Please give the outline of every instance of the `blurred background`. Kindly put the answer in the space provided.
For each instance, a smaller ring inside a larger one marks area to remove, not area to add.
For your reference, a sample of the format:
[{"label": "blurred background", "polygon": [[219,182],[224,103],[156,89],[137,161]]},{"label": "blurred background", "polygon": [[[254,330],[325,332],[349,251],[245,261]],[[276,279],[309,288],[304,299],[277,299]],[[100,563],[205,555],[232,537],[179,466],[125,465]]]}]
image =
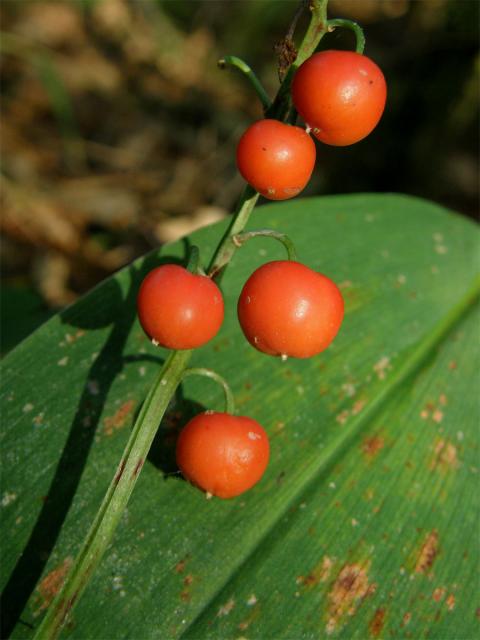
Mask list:
[{"label": "blurred background", "polygon": [[[273,45],[284,37],[298,4],[296,0],[72,0],[46,2],[39,0],[6,0],[0,5],[2,97],[1,124],[1,350],[3,355],[45,319],[134,258],[199,226],[222,218],[232,211],[243,185],[234,165],[236,143],[244,128],[263,114],[247,82],[233,71],[220,71],[215,63],[224,53],[241,56],[253,67],[272,96],[278,87],[277,64]],[[385,115],[374,133],[356,146],[341,148],[318,146],[318,165],[305,195],[374,191],[400,191],[428,198],[474,218],[478,211],[479,2],[473,0],[329,0],[329,16],[355,19],[364,27],[367,39],[366,53],[378,63],[387,77],[389,93]],[[322,48],[355,48],[352,33],[337,30],[322,41]],[[297,34],[303,34],[307,18],[297,26]]]}]

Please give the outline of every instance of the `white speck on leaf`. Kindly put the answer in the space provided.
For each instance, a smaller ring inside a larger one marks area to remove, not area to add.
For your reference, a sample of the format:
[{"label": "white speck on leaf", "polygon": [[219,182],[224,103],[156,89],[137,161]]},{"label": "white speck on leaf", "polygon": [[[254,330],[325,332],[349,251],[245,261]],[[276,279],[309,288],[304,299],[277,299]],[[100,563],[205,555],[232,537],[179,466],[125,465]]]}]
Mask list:
[{"label": "white speck on leaf", "polygon": [[10,504],[16,500],[18,494],[11,492],[12,493],[6,492],[3,495],[1,502],[1,506],[4,507],[8,506]]},{"label": "white speck on leaf", "polygon": [[29,403],[25,404],[22,410],[25,413],[29,412],[33,410],[34,406],[32,403]]},{"label": "white speck on leaf", "polygon": [[347,397],[352,397],[356,394],[356,390],[355,386],[351,383],[344,383],[341,388]]},{"label": "white speck on leaf", "polygon": [[390,362],[390,358],[384,355],[373,367],[375,372],[376,372],[379,379],[382,380],[386,377],[386,373],[391,367]]},{"label": "white speck on leaf", "polygon": [[256,604],[258,602],[257,597],[253,594],[252,593],[247,601],[247,605],[250,606],[252,606]]},{"label": "white speck on leaf", "polygon": [[65,356],[57,362],[57,365],[60,366],[66,366],[68,362],[68,358],[69,357]]}]

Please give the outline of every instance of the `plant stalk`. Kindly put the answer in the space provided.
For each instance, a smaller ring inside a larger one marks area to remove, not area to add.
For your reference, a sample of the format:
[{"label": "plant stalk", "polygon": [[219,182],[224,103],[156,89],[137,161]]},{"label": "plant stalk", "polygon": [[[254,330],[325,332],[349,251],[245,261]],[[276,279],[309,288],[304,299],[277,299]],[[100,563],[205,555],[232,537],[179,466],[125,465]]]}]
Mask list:
[{"label": "plant stalk", "polygon": [[72,568],[61,590],[50,606],[35,636],[36,640],[51,640],[58,637],[74,605],[79,599],[89,580],[110,543],[114,532],[120,520],[147,456],[161,420],[170,400],[181,380],[191,355],[191,350],[172,352],[165,362],[142,407],[113,478],[98,512]]},{"label": "plant stalk", "polygon": [[[35,635],[33,640],[54,640],[58,637],[111,541],[138,478],[159,425],[171,399],[187,368],[192,351],[173,351],[165,362],[142,407],[113,478],[98,512],[78,555],[61,589],[50,605]],[[290,85],[296,68],[313,53],[320,40],[327,31],[326,13],[328,0],[311,0],[311,20],[295,61],[288,71],[280,87],[274,102],[266,112],[266,116],[286,121],[291,110]],[[218,280],[237,249],[233,237],[244,230],[259,196],[251,187],[247,185],[240,200],[237,212],[214,253],[208,269],[209,276]]]}]

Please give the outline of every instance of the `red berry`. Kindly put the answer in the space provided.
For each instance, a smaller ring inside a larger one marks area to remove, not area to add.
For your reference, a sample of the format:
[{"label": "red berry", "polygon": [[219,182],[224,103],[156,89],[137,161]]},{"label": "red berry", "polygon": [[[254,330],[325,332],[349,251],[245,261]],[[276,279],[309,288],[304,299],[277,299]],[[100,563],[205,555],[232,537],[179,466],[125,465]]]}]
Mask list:
[{"label": "red berry", "polygon": [[386,83],[382,72],[376,64],[366,56],[354,52],[330,50],[314,54],[300,66],[294,77],[292,85],[292,94],[295,107],[317,138],[326,144],[339,146],[350,145],[364,138],[375,128],[383,113],[386,100]]},{"label": "red berry", "polygon": [[273,261],[263,265],[252,274],[243,287],[238,303],[238,318],[243,331],[248,341],[258,350],[270,355],[306,358],[317,354],[327,348],[337,334],[343,319],[344,309],[343,298],[335,283],[325,276],[297,262],[291,261]]},{"label": "red berry", "polygon": [[269,458],[269,442],[267,434],[255,420],[242,416],[237,417],[226,413],[205,412],[193,418],[181,432],[177,443],[176,454],[177,463],[185,478],[208,493],[223,498],[231,498],[248,490],[260,480],[267,466]]},{"label": "red berry", "polygon": [[181,266],[169,264],[154,269],[143,280],[137,299],[137,308],[140,322],[147,335],[164,347],[183,350],[199,347],[207,342],[216,335],[223,321],[224,313],[223,297],[217,285],[208,276],[192,274]]},{"label": "red berry", "polygon": [[257,122],[250,126],[241,137],[237,149],[237,166],[244,179],[257,191],[267,198],[273,200],[282,200],[294,197],[305,187],[309,180],[314,167],[316,155],[315,144],[305,130],[299,127],[285,124],[276,120],[266,119]]}]

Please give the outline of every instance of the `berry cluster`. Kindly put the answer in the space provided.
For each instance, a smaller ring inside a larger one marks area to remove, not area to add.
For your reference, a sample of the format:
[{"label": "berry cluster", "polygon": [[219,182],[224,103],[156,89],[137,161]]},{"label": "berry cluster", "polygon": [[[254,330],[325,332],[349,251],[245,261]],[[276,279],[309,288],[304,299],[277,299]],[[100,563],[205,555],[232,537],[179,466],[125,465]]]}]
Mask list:
[{"label": "berry cluster", "polygon": [[[292,96],[294,106],[316,138],[325,144],[337,146],[351,145],[365,138],[377,125],[382,115],[386,100],[386,84],[384,76],[378,66],[366,56],[354,52],[330,50],[314,54],[300,66],[293,79]],[[250,185],[267,199],[280,200],[292,198],[302,191],[310,179],[316,160],[315,144],[304,129],[274,120],[266,119],[255,123],[247,129],[240,140],[237,150],[237,165],[241,174]]]},{"label": "berry cluster", "polygon": [[[293,79],[292,98],[296,109],[307,124],[307,130],[272,119],[265,119],[251,125],[240,139],[237,151],[237,162],[241,174],[254,189],[270,200],[283,200],[295,196],[306,186],[313,170],[316,157],[315,145],[309,133],[329,145],[349,145],[367,136],[381,119],[386,99],[386,85],[382,72],[371,60],[357,53],[342,51],[326,51],[313,55],[300,66]],[[248,342],[259,351],[272,356],[309,358],[325,350],[335,337],[343,320],[344,306],[342,295],[333,280],[292,259],[268,262],[254,271],[243,287],[237,304],[238,320]],[[177,464],[187,479],[208,493],[224,499],[239,495],[259,481],[268,463],[269,453],[268,436],[259,424],[248,417],[208,411],[191,420],[180,434],[177,445]],[[224,304],[221,291],[211,277],[176,265],[169,264],[156,268],[147,275],[141,286],[138,297],[138,313],[142,327],[154,343],[171,349],[184,350],[200,347],[217,335],[224,318]]]}]

